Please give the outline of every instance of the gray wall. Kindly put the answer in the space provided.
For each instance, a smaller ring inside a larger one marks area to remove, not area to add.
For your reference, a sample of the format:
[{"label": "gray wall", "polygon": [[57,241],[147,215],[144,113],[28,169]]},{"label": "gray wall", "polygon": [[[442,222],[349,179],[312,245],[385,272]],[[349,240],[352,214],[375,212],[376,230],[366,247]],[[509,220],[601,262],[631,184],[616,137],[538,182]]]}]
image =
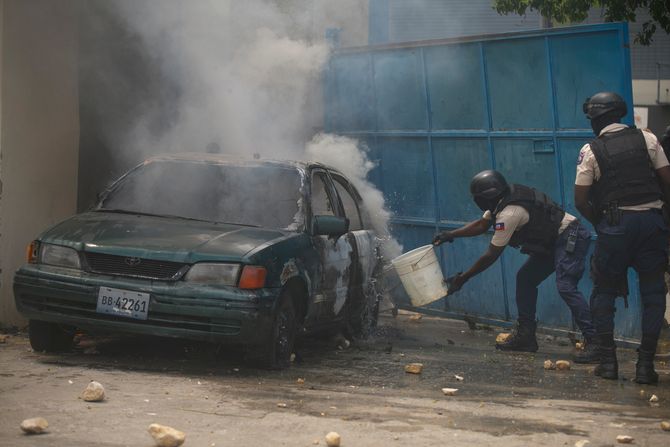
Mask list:
[{"label": "gray wall", "polygon": [[0,280],[0,326],[20,325],[25,322],[16,311],[11,288],[13,273],[24,261],[26,245],[47,227],[75,212],[76,200],[79,123],[78,119],[77,32],[78,0],[0,0],[0,78],[0,102],[1,106],[0,143],[2,194],[0,201],[0,260],[2,272]]}]

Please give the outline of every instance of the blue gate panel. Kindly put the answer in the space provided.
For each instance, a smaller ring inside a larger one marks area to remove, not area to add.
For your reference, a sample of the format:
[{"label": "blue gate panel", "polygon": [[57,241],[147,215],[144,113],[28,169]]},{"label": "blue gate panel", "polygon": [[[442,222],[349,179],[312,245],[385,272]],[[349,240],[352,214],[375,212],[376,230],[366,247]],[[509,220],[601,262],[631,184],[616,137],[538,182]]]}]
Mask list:
[{"label": "blue gate panel", "polygon": [[433,220],[435,216],[435,205],[432,162],[428,143],[425,139],[407,138],[378,138],[377,143],[377,153],[380,158],[381,182],[382,190],[385,194],[387,206],[399,217],[423,218]]},{"label": "blue gate panel", "polygon": [[428,120],[427,103],[420,50],[411,51],[391,51],[374,54],[374,69],[375,91],[377,103],[377,116],[378,130],[424,130],[428,128]]},{"label": "blue gate panel", "polygon": [[458,46],[446,46],[434,47],[425,49],[426,76],[431,100],[431,107],[432,129],[483,129],[488,128],[488,122],[480,47],[477,43]]},{"label": "blue gate panel", "polygon": [[488,143],[485,138],[433,138],[432,142],[434,151],[437,185],[437,189],[439,193],[438,204],[440,215],[440,221],[465,222],[474,220],[480,217],[482,213],[472,200],[463,200],[464,197],[470,197],[469,185],[472,176],[484,169],[489,169],[492,165]]},{"label": "blue gate panel", "polygon": [[564,138],[558,140],[558,144],[561,158],[561,173],[563,178],[564,190],[564,210],[578,217],[579,213],[576,209],[574,203],[574,185],[579,151],[588,140],[584,138]]},{"label": "blue gate panel", "polygon": [[494,129],[507,129],[511,130],[528,129],[549,129],[553,127],[551,100],[551,88],[549,83],[547,55],[543,38],[491,42],[484,44],[492,115],[492,124]]},{"label": "blue gate panel", "polygon": [[327,95],[331,101],[326,109],[326,121],[330,128],[339,131],[353,131],[373,129],[375,125],[374,89],[372,82],[370,56],[366,54],[350,54],[345,57],[332,59],[331,64],[332,77],[326,86],[328,90]]}]

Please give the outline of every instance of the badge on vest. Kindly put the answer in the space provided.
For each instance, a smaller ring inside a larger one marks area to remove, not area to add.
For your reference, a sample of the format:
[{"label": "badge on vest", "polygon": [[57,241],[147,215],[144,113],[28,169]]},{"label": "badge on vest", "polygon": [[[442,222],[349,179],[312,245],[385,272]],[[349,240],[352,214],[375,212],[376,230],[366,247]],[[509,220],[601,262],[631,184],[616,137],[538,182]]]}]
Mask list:
[{"label": "badge on vest", "polygon": [[582,151],[580,151],[577,161],[577,165],[580,165],[582,162],[584,158],[584,152]]},{"label": "badge on vest", "polygon": [[503,231],[505,230],[505,226],[504,222],[499,222],[495,224],[495,231]]}]

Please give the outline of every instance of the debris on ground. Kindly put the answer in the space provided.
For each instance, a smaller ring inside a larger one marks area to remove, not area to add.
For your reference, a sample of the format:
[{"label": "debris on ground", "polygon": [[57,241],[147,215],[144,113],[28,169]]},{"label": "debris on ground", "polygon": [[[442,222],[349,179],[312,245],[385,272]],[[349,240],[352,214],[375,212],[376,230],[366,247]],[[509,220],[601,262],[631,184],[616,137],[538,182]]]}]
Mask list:
[{"label": "debris on ground", "polygon": [[294,362],[296,358],[296,354],[295,353],[291,353],[290,358],[290,362]]},{"label": "debris on ground", "polygon": [[417,374],[421,374],[424,365],[421,363],[410,363],[405,366],[405,371],[406,373]]},{"label": "debris on ground", "polygon": [[46,419],[38,417],[26,419],[21,422],[20,426],[21,430],[27,434],[41,434],[45,432],[49,425]]},{"label": "debris on ground", "polygon": [[557,361],[556,362],[556,369],[559,370],[570,370],[571,366],[571,364],[569,361],[565,360],[559,360]]},{"label": "debris on ground", "polygon": [[660,401],[659,400],[659,399],[657,395],[653,394],[649,399],[649,402],[653,402],[652,403]]},{"label": "debris on ground", "polygon": [[341,436],[336,432],[330,432],[325,436],[326,443],[328,447],[339,447],[341,442]]},{"label": "debris on ground", "polygon": [[660,424],[661,429],[664,431],[670,431],[670,421],[662,421]]},{"label": "debris on ground", "polygon": [[582,342],[576,342],[575,344],[575,348],[578,350],[583,350],[585,346],[586,345]]},{"label": "debris on ground", "polygon": [[458,381],[463,381],[464,379],[464,377],[456,374],[455,376],[454,374],[454,378]]},{"label": "debris on ground", "polygon": [[418,314],[414,314],[409,317],[408,320],[412,322],[418,322],[424,317],[422,316],[424,315],[416,313]]},{"label": "debris on ground", "polygon": [[634,438],[630,436],[626,435],[618,435],[616,438],[616,439],[618,443],[629,444],[633,442]]},{"label": "debris on ground", "polygon": [[335,345],[337,349],[342,350],[346,349],[350,347],[351,343],[346,337],[341,334],[338,334],[335,338]]},{"label": "debris on ground", "polygon": [[442,393],[447,396],[453,396],[457,394],[458,390],[459,389],[451,388],[442,388]]},{"label": "debris on ground", "polygon": [[84,401],[91,402],[99,402],[105,399],[105,390],[102,384],[95,381],[91,381],[84,390],[81,395],[81,397]]},{"label": "debris on ground", "polygon": [[499,333],[496,338],[496,343],[500,344],[506,342],[508,338],[509,338],[511,334],[509,333]]},{"label": "debris on ground", "polygon": [[6,342],[9,337],[9,335],[4,334],[0,334],[0,343],[6,343]]},{"label": "debris on ground", "polygon": [[575,442],[574,447],[584,447],[589,444],[590,444],[590,441],[588,440],[580,440]]},{"label": "debris on ground", "polygon": [[556,369],[556,366],[552,360],[545,360],[543,365],[545,370],[552,370]]},{"label": "debris on ground", "polygon": [[303,384],[305,383],[305,379],[303,378],[298,378],[296,382],[298,383],[296,384]]},{"label": "debris on ground", "polygon": [[149,426],[148,431],[153,438],[158,447],[179,447],[185,442],[185,433],[168,426],[164,426],[159,424],[154,423]]},{"label": "debris on ground", "polygon": [[277,403],[277,407],[282,408],[286,408],[289,406],[285,403]]}]

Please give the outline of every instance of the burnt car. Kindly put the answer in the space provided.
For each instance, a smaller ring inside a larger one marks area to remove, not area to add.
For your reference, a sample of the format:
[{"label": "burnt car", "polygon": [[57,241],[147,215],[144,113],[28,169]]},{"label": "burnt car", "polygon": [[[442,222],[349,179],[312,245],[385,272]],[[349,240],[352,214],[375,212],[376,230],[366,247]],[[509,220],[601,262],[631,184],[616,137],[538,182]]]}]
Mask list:
[{"label": "burnt car", "polygon": [[17,308],[29,321],[30,345],[37,351],[58,351],[70,348],[76,330],[158,335],[244,346],[251,358],[270,368],[288,366],[297,336],[344,327],[353,335],[363,336],[375,322],[379,299],[375,284],[382,265],[376,236],[360,195],[342,173],[317,163],[256,160],[244,161],[213,155],[187,154],[154,157],[127,172],[100,195],[97,205],[46,230],[28,248],[27,263],[15,273],[14,290]]}]

